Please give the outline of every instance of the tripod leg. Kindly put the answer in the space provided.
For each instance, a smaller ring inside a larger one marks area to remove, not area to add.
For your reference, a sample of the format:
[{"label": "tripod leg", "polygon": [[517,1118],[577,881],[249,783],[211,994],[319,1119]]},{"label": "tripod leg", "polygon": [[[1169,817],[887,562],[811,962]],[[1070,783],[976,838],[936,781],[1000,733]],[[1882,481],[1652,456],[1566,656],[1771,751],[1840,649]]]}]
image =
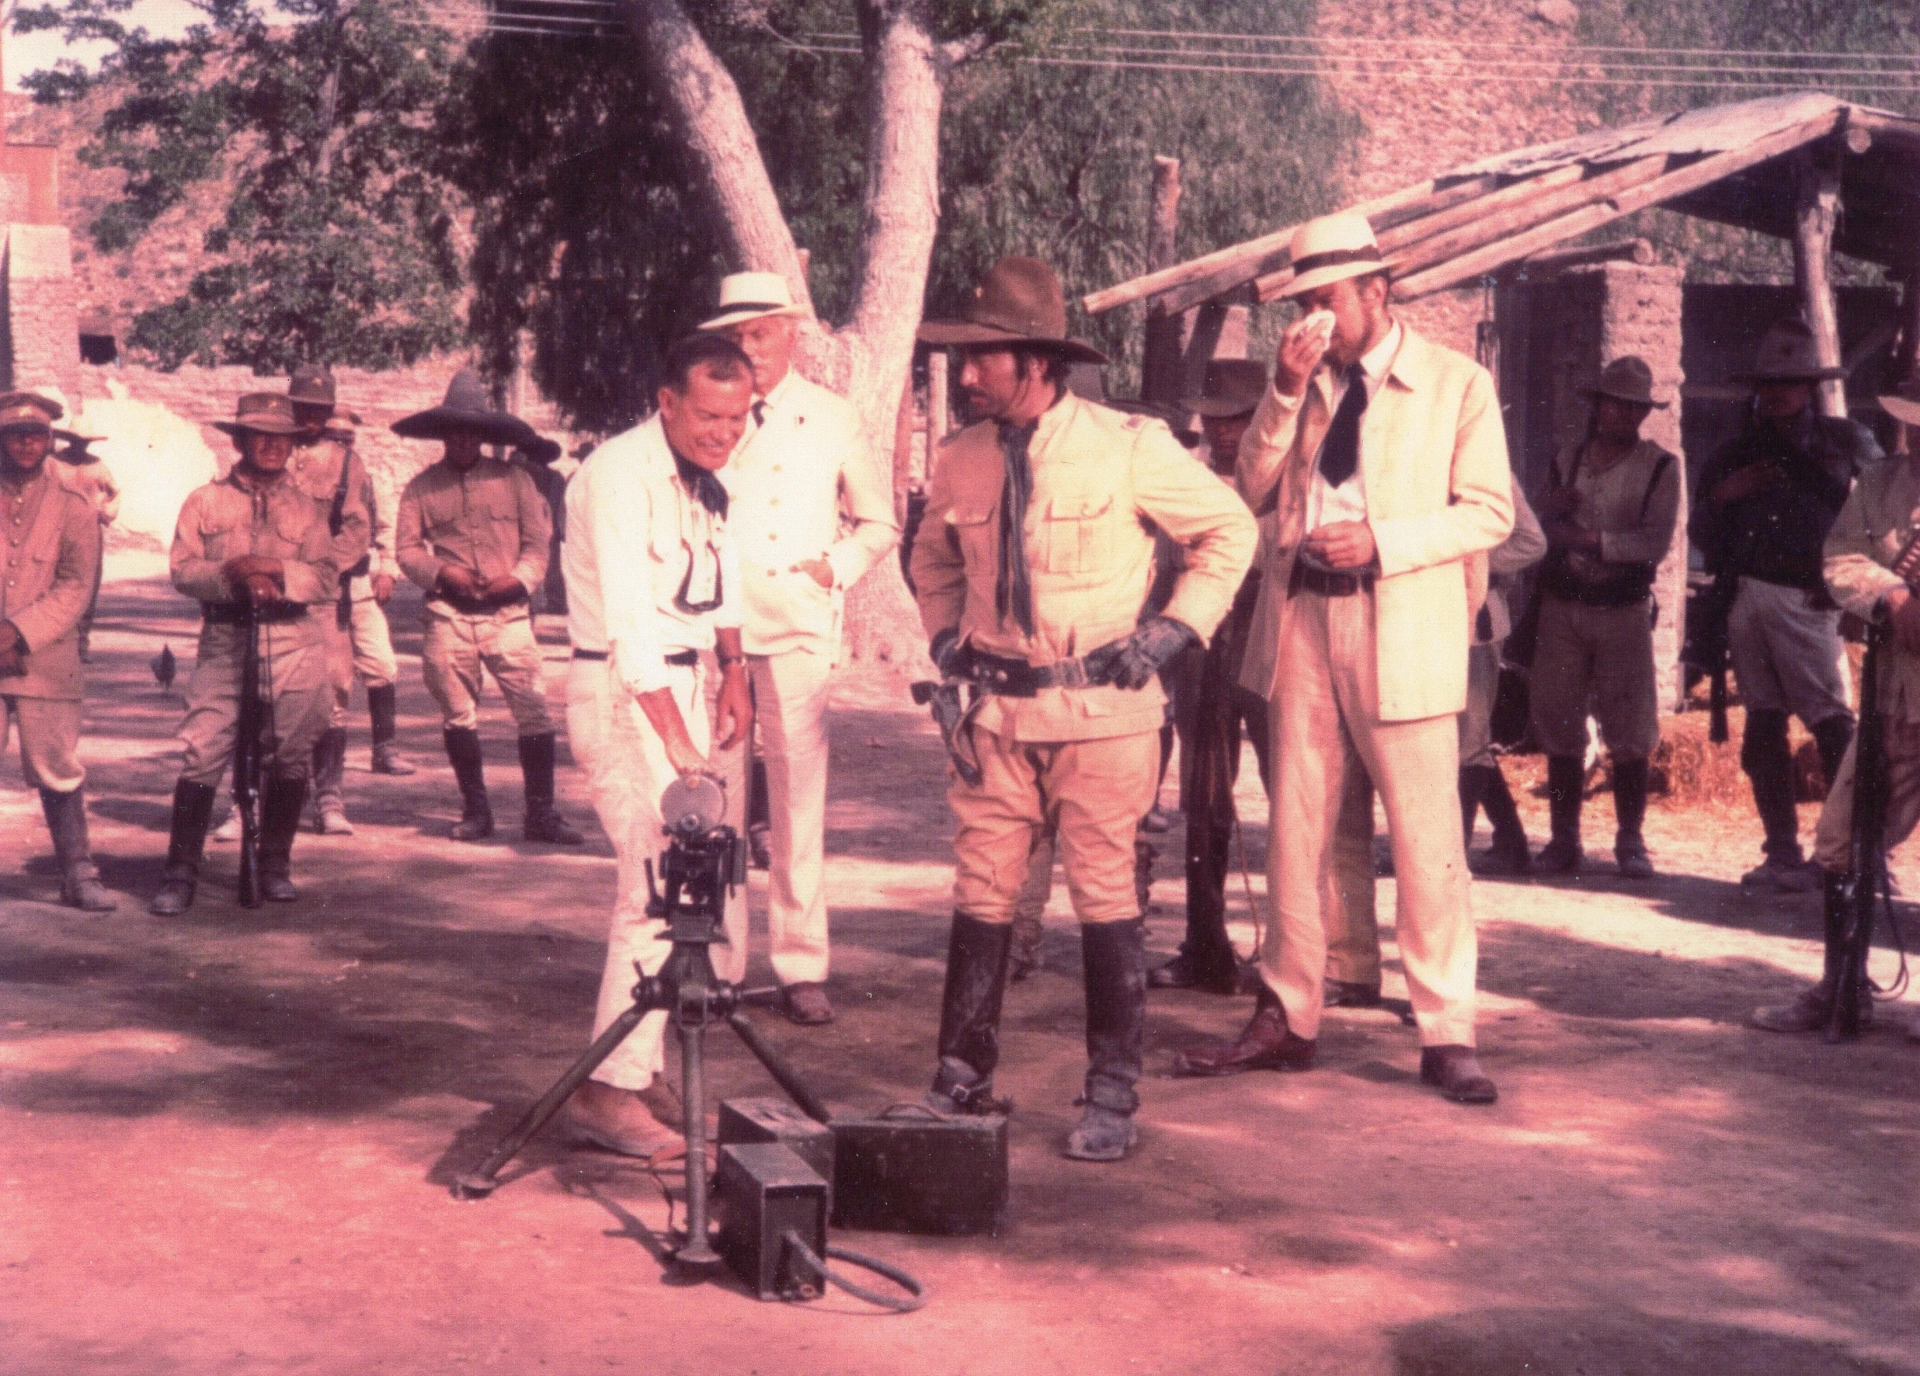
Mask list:
[{"label": "tripod leg", "polygon": [[794,1070],[742,1013],[735,1012],[727,1016],[727,1022],[780,1086],[808,1116],[823,1124],[830,1123],[831,1114],[800,1078]]},{"label": "tripod leg", "polygon": [[675,1266],[685,1271],[704,1272],[717,1266],[721,1259],[711,1246],[708,1235],[708,1178],[706,1169],[703,1052],[705,1025],[679,1026],[682,1051],[684,1122],[686,1148],[685,1171],[687,1194],[687,1241],[674,1255]]},{"label": "tripod leg", "polygon": [[590,1075],[619,1045],[652,1009],[637,1002],[620,1015],[547,1092],[523,1116],[475,1171],[458,1176],[451,1189],[456,1198],[485,1198],[498,1185],[497,1174],[551,1118]]}]

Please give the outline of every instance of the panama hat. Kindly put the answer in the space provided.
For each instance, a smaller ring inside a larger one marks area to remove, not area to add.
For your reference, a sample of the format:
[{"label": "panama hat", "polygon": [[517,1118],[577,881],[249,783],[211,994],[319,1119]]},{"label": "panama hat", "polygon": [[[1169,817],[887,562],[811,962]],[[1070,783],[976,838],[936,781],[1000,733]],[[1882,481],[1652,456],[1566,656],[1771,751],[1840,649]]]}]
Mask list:
[{"label": "panama hat", "polygon": [[1772,381],[1818,381],[1844,378],[1848,373],[1844,367],[1820,365],[1818,352],[1811,328],[1797,316],[1789,316],[1770,326],[1760,340],[1754,365],[1749,371],[1733,374],[1733,382],[1758,383]]},{"label": "panama hat", "polygon": [[1657,409],[1666,409],[1669,402],[1654,399],[1652,373],[1648,364],[1638,356],[1626,355],[1609,362],[1602,370],[1597,381],[1583,390],[1587,396],[1594,398],[1604,396]]},{"label": "panama hat", "polygon": [[1106,364],[1107,356],[1089,343],[1067,337],[1065,303],[1060,280],[1050,267],[1035,259],[1015,256],[1001,260],[988,273],[958,318],[925,320],[915,335],[920,342],[941,347],[1024,347],[1052,352],[1073,361]]},{"label": "panama hat", "polygon": [[805,318],[809,311],[794,303],[788,282],[782,274],[767,272],[744,272],[729,275],[721,281],[717,313],[696,328],[701,331],[712,331],[762,318],[777,317]]},{"label": "panama hat", "polygon": [[1254,360],[1236,359],[1216,359],[1208,362],[1200,395],[1181,399],[1183,407],[1202,416],[1219,418],[1249,415],[1256,409],[1268,385],[1268,376],[1264,365]]},{"label": "panama hat", "polygon": [[1877,398],[1880,404],[1887,413],[1905,425],[1920,427],[1920,374],[1912,376],[1892,393],[1882,395]]},{"label": "panama hat", "polygon": [[1288,251],[1295,276],[1279,294],[1279,299],[1296,296],[1333,282],[1387,270],[1369,221],[1357,212],[1345,211],[1314,219],[1296,229]]},{"label": "panama hat", "polygon": [[390,427],[394,434],[410,439],[437,440],[456,432],[475,433],[486,443],[531,449],[539,446],[539,437],[527,423],[509,414],[492,409],[485,389],[478,376],[469,369],[462,369],[452,378],[444,402],[439,406],[404,417]]},{"label": "panama hat", "polygon": [[50,430],[51,423],[64,415],[64,407],[58,402],[34,392],[14,391],[0,394],[0,433],[19,429]]},{"label": "panama hat", "polygon": [[214,421],[213,427],[236,438],[243,433],[293,435],[301,429],[293,417],[291,400],[282,393],[253,393],[240,396],[236,404],[236,415],[233,421]]}]

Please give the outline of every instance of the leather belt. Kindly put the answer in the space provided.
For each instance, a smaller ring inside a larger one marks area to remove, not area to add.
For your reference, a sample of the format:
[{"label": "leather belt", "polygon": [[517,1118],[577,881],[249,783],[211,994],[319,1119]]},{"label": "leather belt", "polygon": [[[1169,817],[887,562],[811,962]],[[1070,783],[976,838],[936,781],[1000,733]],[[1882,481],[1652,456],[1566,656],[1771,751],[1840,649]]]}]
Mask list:
[{"label": "leather belt", "polygon": [[[306,604],[282,600],[272,600],[251,609],[253,621],[261,625],[284,624],[306,618],[310,610]],[[247,618],[247,608],[237,603],[202,603],[203,625],[242,625]]]},{"label": "leather belt", "polygon": [[[663,658],[666,664],[677,667],[695,667],[699,659],[698,652],[690,649],[666,654]],[[572,652],[572,658],[579,661],[596,662],[606,662],[610,660],[610,652],[575,648]]]},{"label": "leather belt", "polygon": [[442,602],[460,614],[474,616],[486,615],[513,606],[529,603],[530,599],[524,587],[517,587],[514,591],[500,598],[484,597],[468,597],[441,590],[432,594],[428,600]]},{"label": "leather belt", "polygon": [[1322,570],[1296,560],[1292,566],[1288,586],[1288,596],[1294,596],[1303,591],[1310,591],[1329,598],[1345,597],[1372,591],[1376,577],[1372,572],[1341,573]]},{"label": "leather belt", "polygon": [[610,652],[582,649],[577,647],[573,649],[571,657],[575,660],[595,662],[607,662],[610,658]]},{"label": "leather belt", "polygon": [[1079,688],[1096,686],[1106,680],[1087,667],[1090,660],[1102,655],[1099,649],[1086,656],[1037,667],[1023,660],[995,655],[969,648],[957,675],[983,693],[1019,698],[1035,697],[1044,687]]}]

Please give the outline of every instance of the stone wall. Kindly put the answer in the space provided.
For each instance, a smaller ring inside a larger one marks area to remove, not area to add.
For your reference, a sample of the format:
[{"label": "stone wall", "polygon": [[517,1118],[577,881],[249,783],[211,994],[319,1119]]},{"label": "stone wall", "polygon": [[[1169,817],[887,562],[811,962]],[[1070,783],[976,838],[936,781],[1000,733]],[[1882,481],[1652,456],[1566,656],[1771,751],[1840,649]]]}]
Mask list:
[{"label": "stone wall", "polygon": [[0,368],[8,389],[56,388],[69,399],[79,395],[81,367],[75,295],[71,269],[69,231],[63,227],[13,223],[5,229],[4,262],[0,262],[0,297],[5,303],[0,313]]}]

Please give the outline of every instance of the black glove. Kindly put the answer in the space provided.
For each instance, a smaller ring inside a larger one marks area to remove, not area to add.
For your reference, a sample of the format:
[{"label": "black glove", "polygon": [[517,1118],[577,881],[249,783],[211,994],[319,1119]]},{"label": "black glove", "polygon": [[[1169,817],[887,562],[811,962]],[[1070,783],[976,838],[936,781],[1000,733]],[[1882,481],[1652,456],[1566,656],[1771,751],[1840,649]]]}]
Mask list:
[{"label": "black glove", "polygon": [[1134,634],[1119,644],[1104,677],[1107,682],[1124,689],[1138,690],[1147,685],[1161,668],[1186,647],[1200,642],[1200,638],[1191,628],[1171,617],[1157,616],[1141,624]]},{"label": "black glove", "polygon": [[932,639],[929,646],[929,656],[944,679],[952,677],[958,666],[961,650],[959,629],[950,628],[937,633]]}]

